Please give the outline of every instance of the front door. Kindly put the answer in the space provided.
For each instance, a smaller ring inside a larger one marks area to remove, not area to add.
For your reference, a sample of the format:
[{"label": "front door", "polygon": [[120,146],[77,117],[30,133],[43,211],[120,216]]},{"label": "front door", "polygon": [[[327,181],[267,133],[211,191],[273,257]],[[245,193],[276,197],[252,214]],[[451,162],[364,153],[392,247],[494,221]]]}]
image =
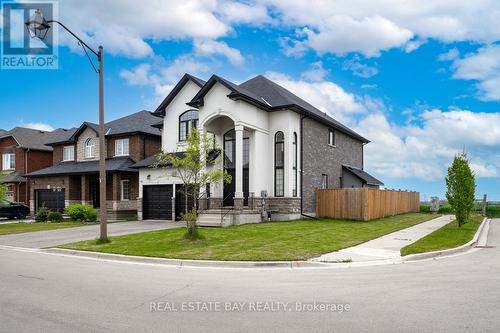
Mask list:
[{"label": "front door", "polygon": [[[236,189],[236,166],[235,162],[236,154],[236,143],[235,130],[233,129],[224,134],[224,170],[230,175],[232,180],[229,184],[225,183],[223,190],[223,206],[234,206],[234,196]],[[243,132],[243,168],[242,172],[243,178],[243,185],[244,205],[248,206],[249,186],[249,132],[245,129]]]},{"label": "front door", "polygon": [[99,177],[97,176],[90,176],[89,179],[89,192],[91,201],[94,208],[99,208],[100,206],[100,194]]}]

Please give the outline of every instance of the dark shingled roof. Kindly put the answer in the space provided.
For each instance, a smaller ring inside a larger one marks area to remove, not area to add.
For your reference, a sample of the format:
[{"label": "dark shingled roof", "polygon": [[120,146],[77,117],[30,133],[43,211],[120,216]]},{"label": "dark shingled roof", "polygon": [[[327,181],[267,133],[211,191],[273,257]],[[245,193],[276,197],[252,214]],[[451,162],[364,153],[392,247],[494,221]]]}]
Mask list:
[{"label": "dark shingled roof", "polygon": [[[157,124],[159,120],[158,116],[148,111],[144,110],[109,122],[105,124],[106,137],[111,136],[134,133],[142,133],[152,135],[161,136],[161,130],[152,126]],[[99,125],[91,122],[84,122],[74,133],[73,135],[64,140],[55,140],[50,142],[49,145],[54,145],[73,142],[77,141],[78,137],[87,127],[93,129],[97,134],[99,131]]]},{"label": "dark shingled roof", "polygon": [[0,129],[0,137],[4,135],[7,131],[2,129]]},{"label": "dark shingled roof", "polygon": [[269,111],[274,111],[290,109],[313,118],[365,143],[370,142],[368,140],[310,104],[276,83],[261,75],[255,77],[239,85],[233,83],[214,74],[188,104],[193,107],[201,107],[203,104],[203,98],[217,81],[227,87],[231,92],[228,97],[234,99],[242,99],[263,109]]},{"label": "dark shingled roof", "polygon": [[[145,168],[153,166],[154,164],[158,162],[158,158],[159,154],[156,154],[138,162],[133,165],[132,168],[137,168],[137,169],[141,168]],[[184,156],[184,152],[176,152],[171,154],[175,155],[181,158]],[[158,166],[169,166],[168,162],[160,165]]]},{"label": "dark shingled roof", "polygon": [[382,186],[385,184],[369,174],[363,170],[349,166],[343,165],[343,168],[349,171],[354,175],[360,179],[365,183],[369,185],[377,185]]},{"label": "dark shingled roof", "polygon": [[[40,170],[30,173],[24,176],[31,177],[39,177],[55,175],[85,174],[92,173],[99,173],[99,160],[92,160],[94,161],[76,162],[62,162],[56,165]],[[130,167],[134,164],[134,161],[127,157],[121,157],[115,158],[106,159],[106,171],[110,172],[114,171],[137,172],[137,170]]]},{"label": "dark shingled roof", "polygon": [[15,183],[24,182],[27,180],[18,172],[14,172],[1,176],[0,174],[0,182],[3,183]]},{"label": "dark shingled roof", "polygon": [[67,139],[77,130],[75,128],[69,129],[64,129],[60,128],[53,131],[43,131],[34,129],[19,127],[17,127],[0,136],[1,137],[7,137],[12,136],[16,141],[20,147],[30,149],[48,151],[52,151],[52,147],[46,145],[49,143],[57,140],[59,141]]}]

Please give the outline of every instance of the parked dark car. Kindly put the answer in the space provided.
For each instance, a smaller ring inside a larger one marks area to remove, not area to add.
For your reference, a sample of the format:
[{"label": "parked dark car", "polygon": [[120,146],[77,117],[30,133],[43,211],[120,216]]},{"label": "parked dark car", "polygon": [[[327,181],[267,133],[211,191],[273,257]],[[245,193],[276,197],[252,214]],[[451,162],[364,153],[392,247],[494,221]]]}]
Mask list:
[{"label": "parked dark car", "polygon": [[0,201],[0,219],[1,217],[12,218],[25,218],[29,215],[30,211],[29,207],[24,204],[15,202],[4,201]]}]

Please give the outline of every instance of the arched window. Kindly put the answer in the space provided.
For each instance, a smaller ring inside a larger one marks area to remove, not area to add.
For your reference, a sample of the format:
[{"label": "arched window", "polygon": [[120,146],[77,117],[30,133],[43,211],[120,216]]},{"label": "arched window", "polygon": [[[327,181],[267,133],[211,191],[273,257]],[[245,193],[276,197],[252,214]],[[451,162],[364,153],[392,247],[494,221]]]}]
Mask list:
[{"label": "arched window", "polygon": [[96,154],[96,142],[94,138],[90,138],[85,141],[85,158],[94,158]]},{"label": "arched window", "polygon": [[284,197],[284,136],[283,132],[279,131],[275,135],[275,193],[275,197]]},{"label": "arched window", "polygon": [[297,189],[298,169],[297,165],[298,157],[297,134],[298,133],[294,132],[293,137],[293,184],[292,193],[293,197],[297,197]]},{"label": "arched window", "polygon": [[196,110],[189,110],[180,115],[179,120],[179,141],[185,141],[191,132],[193,128],[197,128],[199,116],[198,115],[198,111]]}]

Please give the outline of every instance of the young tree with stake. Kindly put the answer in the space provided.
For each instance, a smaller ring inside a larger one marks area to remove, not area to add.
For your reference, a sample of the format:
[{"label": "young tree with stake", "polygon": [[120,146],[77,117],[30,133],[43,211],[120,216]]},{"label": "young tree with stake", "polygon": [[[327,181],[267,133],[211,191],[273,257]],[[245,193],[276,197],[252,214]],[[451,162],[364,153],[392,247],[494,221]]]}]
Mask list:
[{"label": "young tree with stake", "polygon": [[[185,200],[185,210],[183,214],[183,218],[186,222],[187,231],[186,238],[193,239],[198,239],[199,235],[197,230],[198,200],[207,194],[205,184],[218,184],[221,180],[226,183],[231,183],[231,176],[221,167],[220,160],[222,149],[216,145],[213,137],[205,134],[201,134],[195,127],[188,136],[186,140],[187,146],[186,150],[181,154],[175,154],[162,152],[153,167],[159,167],[168,165],[177,172],[176,176],[183,182],[182,192]],[[188,212],[188,198],[193,198],[194,202],[194,206],[192,210]]]}]

